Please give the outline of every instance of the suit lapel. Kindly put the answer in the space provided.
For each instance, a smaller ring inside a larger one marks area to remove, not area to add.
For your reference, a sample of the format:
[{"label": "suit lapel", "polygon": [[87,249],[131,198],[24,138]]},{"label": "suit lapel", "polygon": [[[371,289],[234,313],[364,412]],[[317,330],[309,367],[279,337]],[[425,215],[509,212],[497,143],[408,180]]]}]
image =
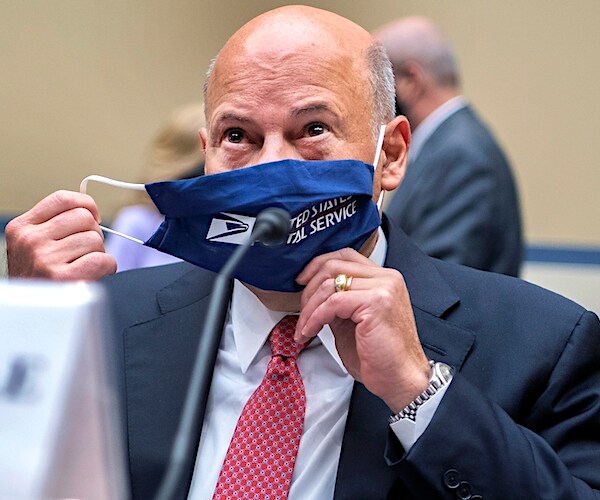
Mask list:
[{"label": "suit lapel", "polygon": [[[443,315],[458,304],[459,298],[437,270],[433,260],[420,252],[401,231],[394,229],[391,233],[384,218],[384,230],[388,238],[388,255],[385,266],[398,269],[404,276],[410,295],[420,340],[428,357],[437,361],[443,361],[460,370],[475,340],[475,333],[444,321]],[[383,401],[371,393],[361,384],[355,383],[345,430],[336,483],[335,498],[387,498],[393,488],[395,497],[402,497],[402,485],[396,484],[394,470],[385,463],[384,452],[389,432],[388,418],[391,412]]]},{"label": "suit lapel", "polygon": [[[185,398],[212,285],[212,279],[207,279],[211,274],[196,268],[157,293],[156,299],[162,314],[126,329],[124,336],[126,393],[127,403],[127,420],[133,496],[137,498],[151,498],[159,485],[166,468],[166,460],[170,455]],[[193,470],[195,454],[185,463],[183,479],[178,498],[185,498]],[[200,428],[194,430],[192,449],[197,449],[200,432]]]}]

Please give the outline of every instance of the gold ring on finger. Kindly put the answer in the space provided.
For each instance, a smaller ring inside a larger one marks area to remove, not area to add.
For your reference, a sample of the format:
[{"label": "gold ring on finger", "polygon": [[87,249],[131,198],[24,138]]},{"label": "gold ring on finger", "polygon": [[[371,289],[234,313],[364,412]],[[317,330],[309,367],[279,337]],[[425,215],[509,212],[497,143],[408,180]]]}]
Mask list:
[{"label": "gold ring on finger", "polygon": [[352,276],[347,276],[344,274],[340,274],[335,278],[334,283],[335,292],[349,291],[352,281]]}]

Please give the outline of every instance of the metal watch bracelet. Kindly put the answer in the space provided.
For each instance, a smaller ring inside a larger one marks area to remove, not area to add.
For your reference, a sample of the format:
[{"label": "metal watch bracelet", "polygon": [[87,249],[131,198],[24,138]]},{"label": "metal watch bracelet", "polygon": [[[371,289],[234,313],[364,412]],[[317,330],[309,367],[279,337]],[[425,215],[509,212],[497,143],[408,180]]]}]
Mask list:
[{"label": "metal watch bracelet", "polygon": [[444,363],[431,360],[429,362],[432,372],[428,387],[414,400],[402,410],[389,418],[389,423],[391,424],[403,419],[407,419],[415,421],[418,408],[422,405],[441,389],[451,381],[453,373],[451,367]]}]

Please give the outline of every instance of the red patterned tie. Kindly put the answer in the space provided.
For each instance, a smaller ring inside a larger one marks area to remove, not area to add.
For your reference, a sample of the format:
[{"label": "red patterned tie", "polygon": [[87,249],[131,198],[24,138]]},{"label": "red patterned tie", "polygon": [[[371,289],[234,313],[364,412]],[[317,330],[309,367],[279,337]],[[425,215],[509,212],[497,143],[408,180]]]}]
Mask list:
[{"label": "red patterned tie", "polygon": [[304,346],[293,342],[293,336],[297,321],[297,316],[285,316],[274,328],[269,337],[272,354],[265,377],[246,404],[239,419],[217,483],[213,499],[245,498],[274,500],[287,498],[303,426],[305,410],[305,395],[304,386],[296,362],[296,357]]}]

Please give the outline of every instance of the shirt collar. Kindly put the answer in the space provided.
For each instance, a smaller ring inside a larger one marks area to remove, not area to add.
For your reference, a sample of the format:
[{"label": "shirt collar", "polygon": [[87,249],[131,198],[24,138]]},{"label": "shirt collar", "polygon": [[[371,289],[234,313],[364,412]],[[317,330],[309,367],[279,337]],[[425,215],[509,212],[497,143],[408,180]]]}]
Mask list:
[{"label": "shirt collar", "polygon": [[380,226],[378,229],[378,237],[376,245],[369,258],[372,261],[379,266],[383,267],[387,253],[387,241],[384,232]]},{"label": "shirt collar", "polygon": [[[231,303],[231,320],[235,345],[242,372],[246,372],[267,340],[269,334],[276,324],[287,314],[298,314],[293,312],[274,311],[267,309],[253,293],[239,281],[235,279]],[[335,339],[328,325],[325,325],[316,338],[310,344],[306,349],[311,349],[322,344],[338,365],[343,373],[348,374],[335,347]],[[381,226],[378,230],[378,237],[376,245],[370,257],[372,261],[381,266],[384,262],[387,249],[387,242]]]},{"label": "shirt collar", "polygon": [[424,144],[440,125],[453,114],[467,105],[466,101],[463,96],[459,95],[450,99],[430,113],[425,120],[416,127],[412,135],[409,154],[409,160],[414,161],[420,152]]}]

